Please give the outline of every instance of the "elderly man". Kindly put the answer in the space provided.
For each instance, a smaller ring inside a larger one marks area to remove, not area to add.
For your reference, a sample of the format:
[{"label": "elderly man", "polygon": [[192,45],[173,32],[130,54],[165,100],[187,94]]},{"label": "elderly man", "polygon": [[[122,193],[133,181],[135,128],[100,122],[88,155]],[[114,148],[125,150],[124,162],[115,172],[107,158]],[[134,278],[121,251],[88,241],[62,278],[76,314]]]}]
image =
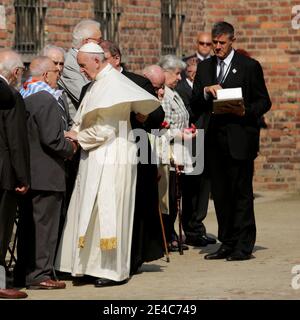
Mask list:
[{"label": "elderly man", "polygon": [[163,69],[160,66],[156,65],[152,65],[148,66],[143,69],[143,76],[150,80],[155,91],[155,93],[159,100],[162,100],[164,95],[165,89],[165,77]]},{"label": "elderly man", "polygon": [[79,106],[79,100],[82,88],[89,82],[85,75],[80,72],[80,69],[76,59],[79,48],[86,43],[90,43],[90,42],[99,44],[102,40],[102,36],[100,28],[100,23],[96,21],[92,20],[82,20],[74,27],[73,34],[72,48],[68,52],[66,56],[64,68],[61,76],[58,82],[60,88],[64,89],[68,95],[69,109],[71,117],[73,118]]},{"label": "elderly man", "polygon": [[126,136],[130,129],[130,111],[139,112],[144,115],[148,114],[159,106],[159,101],[130,81],[105,61],[103,49],[98,45],[91,42],[81,47],[77,57],[81,70],[89,79],[94,80],[89,87],[77,113],[73,130],[69,135],[73,138],[77,138],[82,150],[79,168],[74,190],[68,212],[65,226],[56,261],[56,268],[61,271],[71,272],[73,276],[88,275],[99,277],[95,283],[96,287],[121,284],[128,280],[130,268],[130,253],[132,234],[136,177],[136,148],[134,142]]},{"label": "elderly man", "polygon": [[[79,159],[78,154],[71,159],[65,162],[66,168],[66,195],[64,203],[65,203],[65,209],[63,213],[60,225],[60,234],[63,225],[67,208],[68,207],[72,191],[74,186],[75,178],[78,168],[78,163]],[[73,121],[70,115],[68,102],[68,98],[67,93],[63,90],[56,90],[55,95],[59,98],[57,99],[58,105],[58,110],[60,114],[64,129],[66,131],[70,130],[71,126],[73,125]],[[63,48],[52,45],[48,45],[41,50],[41,55],[45,56],[51,59],[55,65],[58,71],[60,76],[64,67],[65,53]]]},{"label": "elderly man", "polygon": [[[0,53],[0,146],[0,177],[1,175],[0,184],[0,266],[5,267],[5,259],[12,233],[17,207],[17,194],[25,194],[28,190],[30,181],[29,172],[29,149],[27,135],[25,106],[22,97],[13,87],[21,82],[22,71],[24,67],[21,59],[19,55],[13,51],[9,50],[2,50]],[[4,286],[0,288],[0,298],[26,298],[27,294],[23,292],[12,289],[6,289]]]},{"label": "elderly man", "polygon": [[[46,45],[41,51],[41,56],[45,56],[51,59],[59,72],[60,77],[64,68],[65,52],[63,48],[52,45]],[[63,90],[57,90],[56,96],[57,95],[59,96],[58,100],[59,112],[61,114],[61,118],[63,122],[65,132],[66,131],[68,131],[71,127],[73,125],[73,121],[70,115],[68,102],[68,98],[66,92]]]},{"label": "elderly man", "polygon": [[28,114],[27,126],[30,139],[31,189],[22,207],[22,213],[19,227],[20,227],[18,254],[17,273],[21,282],[24,271],[26,275],[26,286],[31,289],[65,289],[65,283],[53,279],[53,267],[58,236],[59,223],[63,208],[63,199],[66,188],[65,181],[65,159],[72,157],[77,148],[76,144],[64,137],[64,129],[58,109],[56,91],[59,72],[54,63],[48,57],[36,57],[30,64],[31,81],[24,86],[21,93],[25,99],[26,110]]}]

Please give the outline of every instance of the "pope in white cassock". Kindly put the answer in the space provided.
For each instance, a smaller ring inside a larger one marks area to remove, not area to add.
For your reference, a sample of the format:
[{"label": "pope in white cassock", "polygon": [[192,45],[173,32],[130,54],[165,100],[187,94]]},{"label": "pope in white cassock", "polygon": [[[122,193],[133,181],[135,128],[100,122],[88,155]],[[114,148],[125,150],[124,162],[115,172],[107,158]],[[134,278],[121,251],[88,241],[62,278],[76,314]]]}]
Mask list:
[{"label": "pope in white cassock", "polygon": [[105,61],[103,49],[95,43],[84,44],[79,50],[77,60],[82,72],[93,81],[90,85],[79,108],[75,117],[75,123],[68,137],[78,140],[82,148],[79,168],[55,264],[57,270],[70,273],[74,276],[88,275],[97,277],[96,286],[116,284],[129,278],[130,264],[130,254],[135,197],[136,179],[136,147],[133,136],[130,135],[130,112],[146,115],[158,108],[160,103],[157,99],[124,76]]}]

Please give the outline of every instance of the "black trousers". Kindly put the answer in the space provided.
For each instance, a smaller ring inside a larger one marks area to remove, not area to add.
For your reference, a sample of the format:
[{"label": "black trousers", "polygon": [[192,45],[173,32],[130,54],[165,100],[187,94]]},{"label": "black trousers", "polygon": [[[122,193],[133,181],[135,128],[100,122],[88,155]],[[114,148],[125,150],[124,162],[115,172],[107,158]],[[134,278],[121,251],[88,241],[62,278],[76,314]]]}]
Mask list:
[{"label": "black trousers", "polygon": [[14,191],[0,190],[0,265],[5,266],[5,259],[9,244],[12,234],[17,207],[17,197]]},{"label": "black trousers", "polygon": [[210,186],[210,182],[209,178],[205,172],[200,175],[183,175],[182,198],[182,219],[183,229],[185,234],[187,238],[192,239],[190,240],[195,241],[201,236],[206,234],[206,230],[205,226],[203,222],[207,215],[208,206],[209,202]]},{"label": "black trousers", "polygon": [[28,285],[40,282],[52,278],[53,267],[58,238],[59,224],[63,208],[63,204],[64,192],[38,191],[31,191],[26,197],[20,207],[18,249],[17,250],[18,258],[15,275],[16,280],[20,283],[24,282],[24,277],[26,277],[25,285]]},{"label": "black trousers", "polygon": [[222,243],[223,246],[230,248],[236,251],[241,251],[246,254],[251,254],[256,240],[256,229],[254,213],[254,207],[253,188],[252,184],[254,165],[254,159],[237,160],[232,158],[229,151],[225,136],[221,144],[220,139],[212,140],[207,150],[208,154],[211,182],[211,190],[215,206],[218,224],[218,238]]}]

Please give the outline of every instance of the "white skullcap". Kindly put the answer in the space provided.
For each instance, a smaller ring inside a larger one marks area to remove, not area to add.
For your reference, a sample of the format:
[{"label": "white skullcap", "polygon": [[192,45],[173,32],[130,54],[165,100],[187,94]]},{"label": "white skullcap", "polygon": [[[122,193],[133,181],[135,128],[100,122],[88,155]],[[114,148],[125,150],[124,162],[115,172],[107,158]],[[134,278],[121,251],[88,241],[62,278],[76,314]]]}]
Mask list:
[{"label": "white skullcap", "polygon": [[91,43],[87,43],[82,46],[79,50],[79,52],[91,53],[104,54],[104,52],[102,48],[97,44],[96,43],[90,42]]}]

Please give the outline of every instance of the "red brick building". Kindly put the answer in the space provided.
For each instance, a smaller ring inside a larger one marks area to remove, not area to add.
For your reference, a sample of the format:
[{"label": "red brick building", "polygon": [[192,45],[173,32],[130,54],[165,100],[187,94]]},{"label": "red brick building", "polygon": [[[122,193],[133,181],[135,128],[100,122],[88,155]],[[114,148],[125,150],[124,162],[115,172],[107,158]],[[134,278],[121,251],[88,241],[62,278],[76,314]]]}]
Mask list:
[{"label": "red brick building", "polygon": [[0,0],[0,47],[12,47],[24,54],[24,59],[28,60],[44,43],[52,43],[67,49],[70,45],[72,29],[77,22],[84,18],[98,18],[102,23],[105,37],[117,41],[120,45],[126,62],[130,69],[139,72],[146,64],[156,63],[161,53],[174,52],[180,56],[194,53],[195,34],[201,30],[209,31],[213,23],[220,20],[226,20],[235,26],[237,38],[235,47],[245,49],[262,64],[268,88],[273,104],[272,110],[266,115],[268,130],[262,130],[260,154],[256,161],[255,189],[296,191],[300,191],[300,10],[300,0],[225,0],[219,3],[211,0],[86,0],[75,1],[39,0]]}]

